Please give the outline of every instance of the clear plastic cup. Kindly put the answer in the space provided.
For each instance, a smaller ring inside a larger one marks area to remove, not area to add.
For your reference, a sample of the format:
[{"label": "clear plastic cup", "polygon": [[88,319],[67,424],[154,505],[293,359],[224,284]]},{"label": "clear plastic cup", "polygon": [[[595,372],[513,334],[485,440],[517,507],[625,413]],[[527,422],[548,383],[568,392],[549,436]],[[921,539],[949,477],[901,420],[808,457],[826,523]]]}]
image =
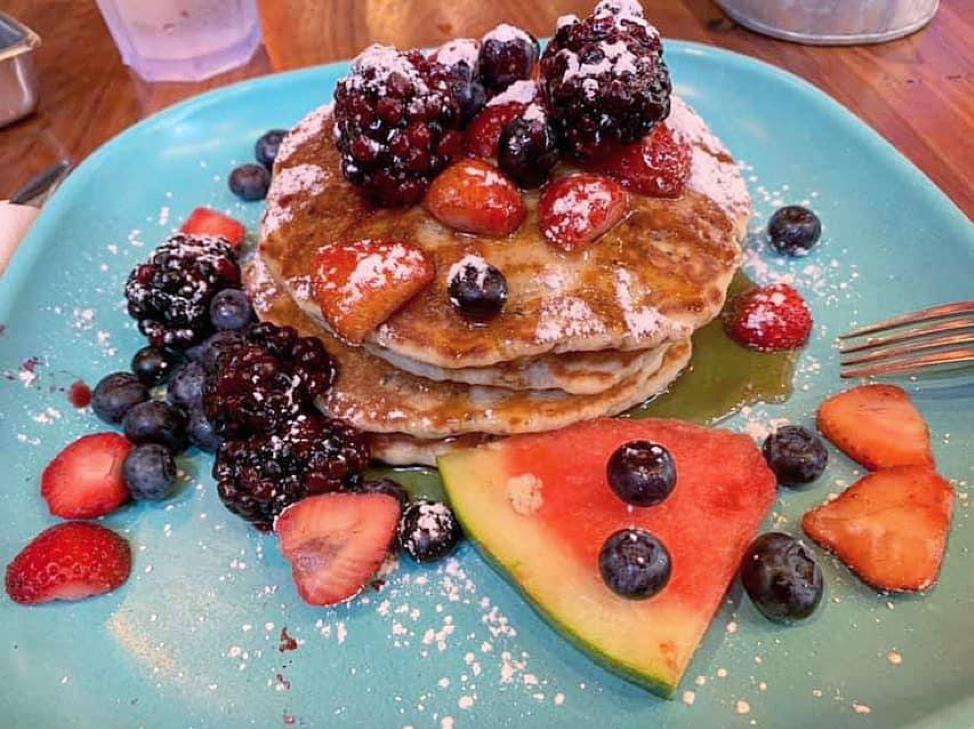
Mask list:
[{"label": "clear plastic cup", "polygon": [[247,63],[260,42],[261,35],[256,0],[96,0],[125,64],[147,81],[198,81]]}]

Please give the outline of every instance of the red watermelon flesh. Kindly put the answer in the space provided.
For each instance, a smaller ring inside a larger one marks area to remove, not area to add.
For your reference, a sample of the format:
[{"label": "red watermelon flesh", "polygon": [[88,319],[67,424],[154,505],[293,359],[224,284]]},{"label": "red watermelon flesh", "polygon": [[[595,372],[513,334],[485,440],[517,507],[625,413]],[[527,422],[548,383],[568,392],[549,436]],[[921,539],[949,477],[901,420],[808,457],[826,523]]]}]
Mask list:
[{"label": "red watermelon flesh", "polygon": [[[585,422],[560,431],[516,437],[441,457],[439,465],[449,498],[468,535],[553,625],[608,667],[664,696],[672,695],[736,573],[743,554],[775,499],[776,481],[750,437],[673,420],[602,420]],[[606,538],[618,529],[635,526],[647,529],[663,541],[671,555],[671,580],[659,595],[644,601],[625,600],[611,592],[598,573],[598,555]],[[613,493],[606,482],[606,463],[616,447],[633,440],[650,440],[668,448],[677,466],[677,483],[670,497],[660,505],[647,508],[629,507]]]}]

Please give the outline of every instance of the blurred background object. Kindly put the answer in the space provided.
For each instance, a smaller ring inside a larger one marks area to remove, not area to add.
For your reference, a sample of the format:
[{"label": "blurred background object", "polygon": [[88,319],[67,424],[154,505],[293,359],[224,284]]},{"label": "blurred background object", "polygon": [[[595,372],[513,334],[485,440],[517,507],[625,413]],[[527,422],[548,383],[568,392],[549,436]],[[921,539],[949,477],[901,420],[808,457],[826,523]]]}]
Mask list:
[{"label": "blurred background object", "polygon": [[256,0],[97,0],[98,6],[119,50],[122,60],[144,79],[150,81],[199,81],[244,64],[249,61],[260,42],[261,35]]},{"label": "blurred background object", "polygon": [[27,27],[10,16],[0,11],[0,128],[31,113],[37,105],[37,76],[33,58],[33,50],[40,45],[40,37]]},{"label": "blurred background object", "polygon": [[[846,45],[883,42],[903,37],[919,30],[932,20],[938,9],[939,0],[715,0],[725,12],[737,22],[754,31],[785,40],[818,45]],[[968,0],[970,12],[974,13],[974,4]]]}]

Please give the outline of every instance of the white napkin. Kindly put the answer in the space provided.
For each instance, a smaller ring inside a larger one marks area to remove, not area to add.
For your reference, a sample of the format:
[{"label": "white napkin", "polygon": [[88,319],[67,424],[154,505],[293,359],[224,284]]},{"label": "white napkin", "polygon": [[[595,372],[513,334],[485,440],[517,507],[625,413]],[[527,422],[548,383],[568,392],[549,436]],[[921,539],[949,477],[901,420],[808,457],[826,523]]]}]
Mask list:
[{"label": "white napkin", "polygon": [[12,204],[6,201],[0,201],[0,275],[1,277],[21,240],[23,239],[31,225],[41,210],[32,206]]}]

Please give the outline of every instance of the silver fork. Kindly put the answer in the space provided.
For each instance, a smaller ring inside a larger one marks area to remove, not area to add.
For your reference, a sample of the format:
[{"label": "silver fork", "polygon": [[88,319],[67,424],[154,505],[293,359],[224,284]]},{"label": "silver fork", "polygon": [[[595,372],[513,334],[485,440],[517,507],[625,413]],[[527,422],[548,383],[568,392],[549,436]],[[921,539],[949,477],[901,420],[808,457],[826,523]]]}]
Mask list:
[{"label": "silver fork", "polygon": [[974,362],[974,301],[962,301],[897,316],[856,329],[840,336],[840,377],[854,378],[894,374],[921,370],[944,365],[955,365]]}]

